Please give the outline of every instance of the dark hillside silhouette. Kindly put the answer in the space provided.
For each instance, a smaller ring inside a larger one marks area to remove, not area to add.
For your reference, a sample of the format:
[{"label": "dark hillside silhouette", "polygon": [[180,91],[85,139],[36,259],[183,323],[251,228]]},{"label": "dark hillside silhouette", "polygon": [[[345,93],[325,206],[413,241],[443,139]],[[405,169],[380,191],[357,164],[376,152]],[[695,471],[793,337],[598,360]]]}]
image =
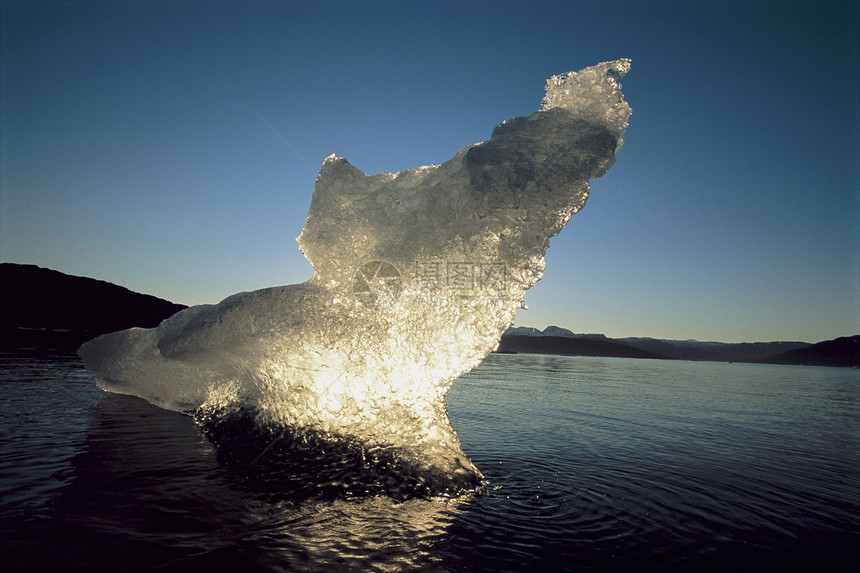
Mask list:
[{"label": "dark hillside silhouette", "polygon": [[792,350],[785,352],[766,360],[765,362],[777,364],[806,365],[848,367],[860,367],[860,334],[849,337],[844,337],[818,343],[806,348]]},{"label": "dark hillside silhouette", "polygon": [[571,338],[559,336],[543,336],[539,337],[524,335],[506,334],[502,336],[497,352],[504,352],[589,356],[598,356],[636,358],[668,358],[663,355],[608,340],[599,340],[580,338]]},{"label": "dark hillside silhouette", "polygon": [[114,284],[89,278],[74,276],[32,265],[1,263],[0,268],[0,283],[2,290],[0,301],[0,345],[7,348],[12,347],[39,346],[67,349],[74,349],[83,342],[98,335],[132,327],[154,327],[166,318],[187,307],[152,296],[138,293]]}]

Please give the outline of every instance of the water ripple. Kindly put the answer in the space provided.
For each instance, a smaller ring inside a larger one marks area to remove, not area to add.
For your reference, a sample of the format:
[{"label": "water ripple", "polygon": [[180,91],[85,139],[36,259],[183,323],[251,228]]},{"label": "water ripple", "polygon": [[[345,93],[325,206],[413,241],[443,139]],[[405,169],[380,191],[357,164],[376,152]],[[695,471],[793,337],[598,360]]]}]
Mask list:
[{"label": "water ripple", "polygon": [[839,369],[498,355],[455,383],[446,403],[464,449],[487,478],[484,495],[451,500],[396,500],[384,495],[350,499],[299,498],[271,494],[280,481],[291,488],[291,476],[271,474],[264,484],[219,461],[218,452],[189,417],[160,410],[138,399],[101,394],[73,358],[5,357],[0,373],[6,400],[0,404],[2,458],[0,524],[5,571],[77,570],[398,571],[703,571],[849,571],[860,558],[860,372]]}]

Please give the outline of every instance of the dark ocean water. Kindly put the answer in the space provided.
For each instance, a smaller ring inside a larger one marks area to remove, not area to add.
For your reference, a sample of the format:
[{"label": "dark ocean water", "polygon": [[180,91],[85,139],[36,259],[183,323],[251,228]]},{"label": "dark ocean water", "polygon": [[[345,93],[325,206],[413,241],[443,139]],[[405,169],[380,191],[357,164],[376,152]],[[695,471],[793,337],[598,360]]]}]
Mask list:
[{"label": "dark ocean water", "polygon": [[602,358],[496,355],[456,382],[448,398],[449,413],[465,450],[487,477],[486,494],[464,499],[395,501],[384,496],[361,499],[295,499],[274,494],[270,483],[264,488],[223,462],[191,418],[154,407],[138,399],[101,392],[75,355],[0,354],[0,548],[3,571],[393,571],[705,571],[854,571],[860,563],[860,371],[848,369]]}]

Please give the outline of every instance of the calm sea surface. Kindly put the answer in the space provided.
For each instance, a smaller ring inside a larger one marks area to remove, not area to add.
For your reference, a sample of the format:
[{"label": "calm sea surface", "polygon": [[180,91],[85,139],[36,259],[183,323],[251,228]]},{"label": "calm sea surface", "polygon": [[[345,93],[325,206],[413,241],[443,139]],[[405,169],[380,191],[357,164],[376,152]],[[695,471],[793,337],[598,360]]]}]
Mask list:
[{"label": "calm sea surface", "polygon": [[159,409],[135,398],[102,393],[74,355],[0,354],[0,561],[3,571],[332,571],[337,570],[538,571],[855,571],[860,563],[860,370],[847,369],[605,358],[495,355],[456,382],[446,402],[465,451],[489,480],[485,495],[452,501],[370,499],[290,501],[259,490],[217,460],[213,448],[189,417]]}]

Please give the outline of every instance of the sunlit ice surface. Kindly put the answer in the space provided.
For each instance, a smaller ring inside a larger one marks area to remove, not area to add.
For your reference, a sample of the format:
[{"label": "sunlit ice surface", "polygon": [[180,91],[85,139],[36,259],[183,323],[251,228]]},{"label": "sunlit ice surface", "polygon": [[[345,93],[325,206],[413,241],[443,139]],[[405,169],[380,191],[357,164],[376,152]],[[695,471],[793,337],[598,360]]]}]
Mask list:
[{"label": "sunlit ice surface", "polygon": [[[540,279],[549,242],[586,203],[590,179],[604,174],[613,164],[631,113],[617,81],[630,69],[630,60],[620,59],[550,78],[539,112],[501,122],[488,141],[468,146],[443,164],[369,176],[336,155],[326,158],[317,178],[306,225],[297,241],[315,271],[306,283],[236,294],[218,304],[192,307],[172,316],[154,329],[132,329],[102,336],[83,345],[79,353],[104,390],[138,396],[160,407],[194,414],[228,461],[254,468],[283,456],[305,459],[318,485],[308,495],[454,496],[480,488],[482,474],[466,457],[448,417],[444,398],[456,377],[477,365],[495,346],[523,303],[524,293]],[[280,480],[275,463],[269,478]]]}]

